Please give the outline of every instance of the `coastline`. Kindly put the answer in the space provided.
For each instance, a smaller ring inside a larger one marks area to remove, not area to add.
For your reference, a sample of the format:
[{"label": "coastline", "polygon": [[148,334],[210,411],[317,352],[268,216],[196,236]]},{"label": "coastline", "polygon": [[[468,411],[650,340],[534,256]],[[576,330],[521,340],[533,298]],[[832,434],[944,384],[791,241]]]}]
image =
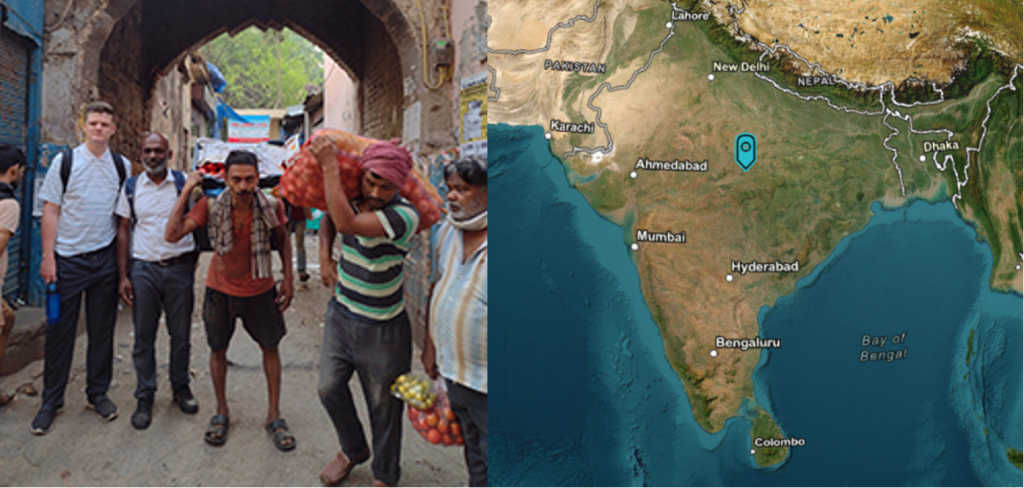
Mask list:
[{"label": "coastline", "polygon": [[[610,282],[620,288],[613,293],[628,300],[629,323],[612,324],[611,330],[585,332],[589,342],[601,333],[606,338],[617,334],[616,357],[609,358],[605,364],[591,364],[590,368],[607,371],[593,382],[602,384],[601,389],[623,392],[612,396],[613,402],[604,418],[622,419],[620,423],[607,426],[613,430],[617,441],[610,453],[614,454],[615,471],[634,471],[633,483],[666,476],[676,484],[722,484],[723,480],[736,479],[755,484],[769,482],[761,476],[772,472],[787,476],[784,469],[790,458],[767,468],[758,467],[748,452],[752,425],[749,413],[758,405],[775,417],[764,373],[769,362],[769,353],[763,351],[753,376],[754,402],[747,401],[715,434],[709,434],[700,427],[689,408],[689,402],[678,373],[671,366],[665,354],[664,341],[640,291],[639,276],[635,261],[629,253],[622,224],[613,222],[593,209],[584,197],[571,183],[560,160],[550,152],[541,127],[497,125],[494,132],[507,134],[514,130],[529,135],[525,152],[544,150],[548,161],[537,161],[538,166],[554,186],[553,204],[575,208],[575,227],[567,222],[561,231],[575,234],[604,270],[612,275]],[[912,199],[896,210],[886,210],[879,201],[871,205],[874,215],[865,227],[840,241],[825,260],[796,284],[793,292],[779,298],[773,306],[763,305],[757,315],[761,336],[765,337],[765,315],[803,289],[814,285],[826,270],[831,269],[847,252],[852,239],[876,227],[906,220],[909,207],[926,204],[929,210],[951,214],[945,206],[950,202],[928,203]],[[683,472],[678,468],[662,468],[661,475],[649,471],[659,453],[652,446],[651,437],[675,437],[667,450],[677,453],[674,458],[705,460],[725,455],[727,462],[720,460],[718,475]],[[669,414],[654,412],[641,403],[632,408],[636,393],[652,397],[652,385],[657,384]],[[648,361],[660,378],[627,378],[628,374],[623,368],[635,369],[645,353],[651,355]],[[988,265],[987,272],[991,272],[991,251],[985,243],[977,243],[977,231],[954,213],[953,218],[964,232],[970,232]],[[726,471],[728,467],[744,468],[735,473]],[[623,221],[632,220],[632,214],[623,214]],[[625,419],[643,426],[631,426]],[[673,477],[664,473],[676,469]],[[498,164],[496,175],[504,171]],[[784,436],[789,434],[779,422]],[[929,221],[912,216],[911,220]],[[995,293],[985,288],[981,292]],[[966,330],[962,323],[958,331]],[[631,466],[626,457],[634,460]]]}]

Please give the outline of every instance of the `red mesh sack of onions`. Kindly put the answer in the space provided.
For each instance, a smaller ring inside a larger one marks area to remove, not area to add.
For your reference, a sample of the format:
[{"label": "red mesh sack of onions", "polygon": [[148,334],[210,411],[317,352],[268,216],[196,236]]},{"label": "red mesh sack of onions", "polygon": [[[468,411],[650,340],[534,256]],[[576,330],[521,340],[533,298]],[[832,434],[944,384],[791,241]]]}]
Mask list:
[{"label": "red mesh sack of onions", "polygon": [[[334,141],[338,149],[338,164],[342,187],[347,200],[357,199],[361,194],[361,174],[359,156],[369,146],[380,141],[332,129],[321,129],[314,132],[312,136],[290,160],[280,182],[282,195],[296,206],[327,209],[322,169],[308,148],[309,141],[320,135],[325,135]],[[440,220],[442,212],[442,199],[429,181],[414,167],[404,187],[398,192],[416,208],[420,216],[420,224],[417,231],[422,231],[428,229]]]}]

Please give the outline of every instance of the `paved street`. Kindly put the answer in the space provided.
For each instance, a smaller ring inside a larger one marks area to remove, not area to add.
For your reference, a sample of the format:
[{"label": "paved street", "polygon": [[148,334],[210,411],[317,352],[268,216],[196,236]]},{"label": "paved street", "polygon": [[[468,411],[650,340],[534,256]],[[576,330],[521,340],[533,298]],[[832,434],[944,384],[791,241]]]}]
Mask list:
[{"label": "paved street", "polygon": [[[114,382],[109,395],[121,412],[113,423],[102,422],[93,411],[85,409],[85,335],[79,336],[65,405],[47,436],[35,437],[28,431],[41,397],[20,395],[14,403],[0,410],[0,486],[46,485],[51,486],[109,485],[114,486],[179,485],[200,486],[319,486],[318,473],[338,450],[338,440],[316,393],[323,314],[330,292],[319,283],[319,267],[311,265],[311,281],[300,285],[296,272],[296,295],[291,307],[285,314],[288,333],[281,345],[283,369],[281,410],[298,442],[295,451],[284,453],[277,450],[262,426],[266,413],[266,391],[259,348],[239,326],[229,350],[228,395],[232,423],[227,443],[221,447],[207,446],[202,437],[209,419],[214,413],[215,403],[208,367],[208,348],[201,320],[201,299],[209,258],[206,254],[199,265],[196,289],[197,305],[193,315],[192,348],[193,390],[200,404],[200,413],[191,416],[182,413],[172,402],[167,372],[168,337],[162,325],[156,349],[160,374],[153,422],[148,430],[136,431],[129,422],[134,408],[135,373],[131,363],[132,327],[129,309],[119,313],[115,346]],[[461,448],[434,446],[421,439],[405,419],[401,484],[416,486],[466,486],[467,480]],[[30,381],[41,391],[42,360],[0,381],[6,391]],[[342,486],[368,486],[373,482],[369,463],[357,467]],[[364,425],[369,426],[357,378],[351,382]],[[316,236],[307,237],[307,254],[316,261]],[[414,353],[414,369],[421,370],[418,347]]]}]

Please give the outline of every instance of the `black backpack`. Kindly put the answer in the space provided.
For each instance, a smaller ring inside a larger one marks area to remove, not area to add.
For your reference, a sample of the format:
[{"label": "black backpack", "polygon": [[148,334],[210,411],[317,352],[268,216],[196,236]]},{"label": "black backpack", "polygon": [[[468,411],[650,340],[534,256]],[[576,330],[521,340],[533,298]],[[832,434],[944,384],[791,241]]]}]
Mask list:
[{"label": "black backpack", "polygon": [[[198,251],[213,251],[212,247],[210,243],[207,226],[198,226],[192,233],[194,242]],[[137,221],[134,206],[134,192],[138,177],[137,175],[127,179],[124,187],[125,195],[129,205],[131,218],[132,228]],[[174,180],[177,193],[180,196],[186,181],[186,177],[183,173],[173,170],[169,170]],[[194,199],[190,196],[186,209],[186,213],[193,207],[195,203]]]},{"label": "black backpack", "polygon": [[[62,163],[60,173],[63,191],[66,192],[71,173],[73,161],[73,149],[66,149],[61,152],[62,158]],[[126,171],[124,167],[125,161],[121,155],[111,150],[111,154],[119,179],[119,190],[123,187],[126,181],[127,177]]]}]

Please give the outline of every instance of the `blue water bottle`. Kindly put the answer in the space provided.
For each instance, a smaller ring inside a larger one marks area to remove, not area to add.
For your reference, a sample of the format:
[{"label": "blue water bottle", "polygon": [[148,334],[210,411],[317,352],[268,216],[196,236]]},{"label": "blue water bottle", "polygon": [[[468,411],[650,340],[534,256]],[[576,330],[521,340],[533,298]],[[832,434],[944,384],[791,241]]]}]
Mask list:
[{"label": "blue water bottle", "polygon": [[47,323],[51,325],[56,324],[60,318],[60,306],[61,298],[56,281],[47,285],[46,292],[46,311]]}]

